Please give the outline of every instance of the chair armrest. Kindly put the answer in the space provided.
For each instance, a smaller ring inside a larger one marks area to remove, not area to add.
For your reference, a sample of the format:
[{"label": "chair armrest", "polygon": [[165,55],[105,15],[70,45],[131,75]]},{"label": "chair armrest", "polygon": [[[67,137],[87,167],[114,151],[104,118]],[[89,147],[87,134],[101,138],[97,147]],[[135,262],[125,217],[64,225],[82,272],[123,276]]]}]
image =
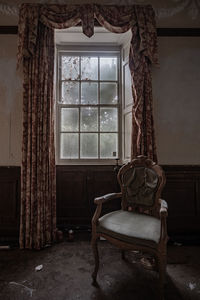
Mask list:
[{"label": "chair armrest", "polygon": [[161,207],[168,209],[168,205],[166,201],[163,199],[159,199],[159,204],[160,202]]},{"label": "chair armrest", "polygon": [[93,232],[96,232],[96,225],[101,214],[102,206],[102,204],[111,200],[116,199],[122,197],[122,193],[121,192],[119,193],[113,193],[107,194],[103,196],[95,198],[94,201],[94,202],[97,206],[94,214],[92,220],[92,228]]},{"label": "chair armrest", "polygon": [[120,198],[122,197],[122,193],[120,192],[118,193],[110,193],[100,197],[98,197],[94,199],[94,203],[98,205],[101,204],[102,204],[111,200],[115,199]]},{"label": "chair armrest", "polygon": [[160,217],[162,218],[163,217],[167,217],[168,213],[168,206],[167,202],[163,199],[159,199],[160,207]]},{"label": "chair armrest", "polygon": [[161,226],[160,238],[160,242],[163,243],[163,242],[166,243],[168,239],[167,230],[167,226],[166,221],[168,214],[168,205],[166,201],[162,199],[159,199],[160,207],[160,212]]}]

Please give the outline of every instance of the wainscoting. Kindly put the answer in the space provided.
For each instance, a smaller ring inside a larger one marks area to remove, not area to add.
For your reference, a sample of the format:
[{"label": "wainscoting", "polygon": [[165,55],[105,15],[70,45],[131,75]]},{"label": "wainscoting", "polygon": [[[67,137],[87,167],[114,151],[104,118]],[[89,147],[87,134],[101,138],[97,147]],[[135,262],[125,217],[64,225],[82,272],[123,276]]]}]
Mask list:
[{"label": "wainscoting", "polygon": [[[119,188],[113,166],[57,166],[57,224],[59,228],[63,228],[71,226],[90,226],[93,213],[95,209],[93,202],[94,197],[104,195],[102,194],[118,191]],[[162,197],[167,201],[169,206],[168,227],[169,236],[180,236],[200,238],[200,166],[174,166],[165,165],[163,168],[166,174],[167,180]],[[0,240],[9,240],[17,237],[19,230],[20,192],[20,167],[0,167]],[[114,209],[120,209],[120,201],[114,201],[105,206],[104,212]]]},{"label": "wainscoting", "polygon": [[163,193],[162,197],[167,200],[169,208],[168,223],[168,229],[169,235],[178,236],[185,236],[190,237],[195,239],[198,237],[200,243],[200,166],[162,166],[165,171],[167,181]]},{"label": "wainscoting", "polygon": [[[57,220],[58,226],[68,225],[72,224],[79,225],[91,225],[91,219],[95,210],[95,206],[93,202],[94,198],[105,194],[113,192],[117,192],[119,189],[117,182],[116,174],[113,169],[113,166],[57,166]],[[120,208],[120,204],[118,200],[117,202],[108,204],[114,209],[115,207],[116,209]],[[104,210],[110,209],[106,206]]]},{"label": "wainscoting", "polygon": [[19,230],[19,226],[20,204],[20,167],[0,167],[0,242],[3,238],[3,240],[7,241],[14,239],[18,236]]}]

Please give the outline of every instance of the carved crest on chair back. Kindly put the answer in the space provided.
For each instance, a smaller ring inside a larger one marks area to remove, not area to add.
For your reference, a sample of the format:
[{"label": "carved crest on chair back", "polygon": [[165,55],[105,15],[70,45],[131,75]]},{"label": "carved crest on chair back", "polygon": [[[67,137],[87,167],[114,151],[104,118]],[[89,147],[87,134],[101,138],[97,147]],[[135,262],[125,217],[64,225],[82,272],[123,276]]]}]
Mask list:
[{"label": "carved crest on chair back", "polygon": [[160,198],[160,194],[165,182],[165,178],[162,169],[151,160],[144,156],[139,156],[129,163],[121,167],[118,174],[118,180],[121,187],[122,195],[122,209],[126,210],[131,209],[142,211],[148,210],[148,213],[153,214],[154,207],[158,205],[158,199]]}]

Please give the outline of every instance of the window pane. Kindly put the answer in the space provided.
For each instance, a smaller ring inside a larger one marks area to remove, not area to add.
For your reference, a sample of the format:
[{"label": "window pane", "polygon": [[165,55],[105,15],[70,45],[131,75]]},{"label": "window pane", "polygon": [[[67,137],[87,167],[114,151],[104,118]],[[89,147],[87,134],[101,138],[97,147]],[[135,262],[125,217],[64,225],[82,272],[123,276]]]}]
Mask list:
[{"label": "window pane", "polygon": [[96,57],[82,57],[81,60],[81,79],[84,80],[97,80],[98,78],[98,58]]},{"label": "window pane", "polygon": [[83,158],[97,158],[98,156],[98,134],[89,133],[84,133],[80,135],[80,140],[81,144],[80,149],[80,157]]},{"label": "window pane", "polygon": [[78,104],[79,102],[79,83],[77,82],[62,82],[62,96],[61,94],[62,103],[69,104]]},{"label": "window pane", "polygon": [[74,133],[61,133],[60,148],[60,155],[61,159],[74,159],[78,158],[78,134]]},{"label": "window pane", "polygon": [[100,86],[100,103],[105,104],[116,104],[118,102],[117,89],[117,84],[113,83],[101,83]]},{"label": "window pane", "polygon": [[72,80],[79,79],[79,57],[73,56],[63,56],[61,57],[62,71],[62,80]]},{"label": "window pane", "polygon": [[97,131],[98,129],[98,112],[97,108],[89,107],[85,108],[81,108],[81,131]]},{"label": "window pane", "polygon": [[101,57],[100,60],[100,80],[117,80],[117,58],[115,57]]},{"label": "window pane", "polygon": [[100,134],[100,158],[114,158],[118,157],[118,145],[117,134],[115,133],[102,133],[104,134]]},{"label": "window pane", "polygon": [[78,108],[62,108],[61,111],[61,131],[78,131],[78,127],[79,121],[78,122],[79,115]]},{"label": "window pane", "polygon": [[81,86],[81,103],[84,104],[97,104],[97,89],[98,85],[97,83],[93,83],[89,82],[91,83],[82,83]]},{"label": "window pane", "polygon": [[117,109],[118,108],[100,108],[100,131],[117,131],[118,127]]}]

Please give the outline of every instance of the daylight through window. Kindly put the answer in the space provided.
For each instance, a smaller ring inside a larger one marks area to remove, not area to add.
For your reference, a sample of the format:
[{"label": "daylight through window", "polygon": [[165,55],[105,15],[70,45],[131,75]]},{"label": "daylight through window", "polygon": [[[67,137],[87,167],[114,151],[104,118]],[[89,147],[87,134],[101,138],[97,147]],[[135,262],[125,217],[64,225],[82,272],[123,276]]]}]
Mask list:
[{"label": "daylight through window", "polygon": [[59,51],[58,58],[58,80],[59,86],[57,106],[58,110],[58,136],[59,159],[63,160],[68,159],[114,159],[118,157],[119,129],[119,52],[106,52],[102,53],[92,52],[73,52]]}]

